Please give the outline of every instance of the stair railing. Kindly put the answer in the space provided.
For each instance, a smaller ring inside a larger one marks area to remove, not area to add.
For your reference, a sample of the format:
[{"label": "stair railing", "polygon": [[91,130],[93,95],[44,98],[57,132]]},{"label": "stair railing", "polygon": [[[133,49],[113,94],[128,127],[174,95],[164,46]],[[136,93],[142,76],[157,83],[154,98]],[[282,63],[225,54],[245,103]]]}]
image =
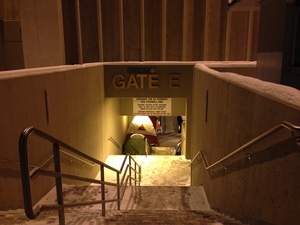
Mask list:
[{"label": "stair railing", "polygon": [[[220,164],[224,163],[225,160],[230,158],[238,153],[251,146],[271,135],[276,132],[284,128],[292,132],[292,136],[296,138],[296,142],[300,147],[300,126],[297,126],[291,123],[286,121],[282,121],[276,125],[250,141],[243,145],[224,157],[209,165],[208,164],[205,155],[203,151],[199,151],[193,159],[190,164],[191,165],[192,165],[195,159],[200,155],[204,164],[206,170],[210,170],[214,167]],[[248,154],[248,158],[252,158],[250,154]]]},{"label": "stair railing", "polygon": [[109,139],[108,137],[108,141],[110,141],[119,149],[122,147],[116,142],[114,138],[110,137]]},{"label": "stair railing", "polygon": [[194,161],[198,158],[201,153],[201,151],[197,152],[197,153],[193,158],[190,163],[189,166],[192,166]]},{"label": "stair railing", "polygon": [[[22,185],[23,193],[24,207],[26,215],[29,219],[34,219],[44,210],[58,210],[59,224],[61,225],[65,224],[64,208],[82,206],[94,204],[102,204],[102,216],[105,216],[106,212],[105,208],[105,204],[111,202],[117,202],[119,210],[120,209],[120,205],[128,180],[130,180],[130,186],[133,179],[136,184],[141,182],[141,166],[137,164],[135,160],[130,155],[126,155],[120,170],[114,168],[92,157],[85,154],[61,141],[46,133],[33,127],[27,127],[22,132],[19,139],[19,146],[20,164]],[[65,204],[64,201],[62,185],[62,178],[64,178],[92,183],[101,184],[101,200],[71,203]],[[53,144],[53,152],[54,170],[47,170],[40,167],[36,167],[30,171],[29,168],[30,167],[28,159],[28,147],[27,145],[30,134],[34,134]],[[37,174],[53,177],[55,178],[55,182],[57,199],[57,204],[47,205],[40,205],[34,208],[31,193],[31,184],[30,180]],[[60,153],[62,152],[61,147],[68,151],[68,155],[80,159],[82,158],[95,164],[100,166],[100,172],[101,176],[100,180],[64,173],[61,170],[61,160]],[[117,187],[117,197],[114,199],[105,199],[105,185],[113,186]],[[107,182],[105,179],[104,169],[106,168],[115,172],[117,177],[117,183]],[[128,158],[129,160],[124,173],[123,170]],[[124,187],[124,191],[121,196],[121,187]],[[123,174],[121,182],[119,177]],[[130,174],[134,171],[134,177]],[[134,162],[134,166],[131,165],[132,161]]]}]

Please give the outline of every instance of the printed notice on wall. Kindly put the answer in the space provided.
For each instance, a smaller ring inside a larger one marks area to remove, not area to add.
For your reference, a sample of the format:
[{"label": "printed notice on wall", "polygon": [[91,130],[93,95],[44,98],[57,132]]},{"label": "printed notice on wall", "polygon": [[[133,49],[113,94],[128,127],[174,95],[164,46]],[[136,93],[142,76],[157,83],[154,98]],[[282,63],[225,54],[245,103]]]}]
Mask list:
[{"label": "printed notice on wall", "polygon": [[133,114],[136,115],[149,115],[166,116],[170,116],[171,114],[171,99],[169,98],[134,98],[133,101]]}]

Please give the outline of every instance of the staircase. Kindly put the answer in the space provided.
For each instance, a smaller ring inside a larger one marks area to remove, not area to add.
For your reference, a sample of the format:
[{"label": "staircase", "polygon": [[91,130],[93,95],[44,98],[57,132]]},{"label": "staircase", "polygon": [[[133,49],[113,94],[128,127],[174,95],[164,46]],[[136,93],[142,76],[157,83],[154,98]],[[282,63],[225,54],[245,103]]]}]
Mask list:
[{"label": "staircase", "polygon": [[[89,207],[90,215],[77,217],[79,212],[70,212],[66,217],[67,224],[71,225],[80,224],[126,224],[130,225],[139,224],[189,224],[212,225],[217,225],[244,224],[241,222],[220,214],[211,210],[206,197],[203,186],[190,186],[190,168],[189,166],[190,160],[186,160],[180,156],[166,156],[158,155],[154,156],[134,156],[135,160],[142,166],[142,181],[140,187],[127,187],[121,206],[121,210],[118,212],[116,203],[107,204],[107,213],[106,217],[101,217],[98,208],[102,206],[95,206]],[[118,168],[122,160],[123,156],[110,156],[105,163]],[[114,192],[111,190],[106,190],[107,197],[112,197]],[[115,181],[115,176],[112,176],[111,181]]]},{"label": "staircase", "polygon": [[[147,185],[139,187],[131,186],[126,189],[121,206],[121,210],[117,210],[117,203],[110,203],[106,205],[106,217],[101,217],[101,205],[94,205],[75,208],[69,208],[65,209],[65,217],[66,225],[73,225],[122,224],[134,225],[135,224],[192,224],[209,225],[217,225],[244,224],[241,222],[218,213],[210,209],[204,190],[202,186],[189,186],[190,172],[189,161],[180,156],[136,156],[135,160],[142,165],[142,185]],[[20,212],[16,212],[5,217],[0,217],[0,224],[32,224],[36,225],[49,224],[58,224],[57,212],[50,211],[41,213],[37,219],[31,221],[25,217],[24,213]],[[81,201],[90,200],[97,200],[101,194],[101,190],[98,185],[92,186],[80,186],[66,185],[64,188],[64,197],[65,201],[70,202],[80,199]],[[124,156],[110,156],[106,163],[112,166],[119,167],[119,163]],[[116,191],[113,187],[107,187],[105,191],[107,199],[115,197]],[[55,202],[55,191],[52,191],[42,200],[48,203]],[[111,181],[114,181],[115,176],[111,176]]]}]

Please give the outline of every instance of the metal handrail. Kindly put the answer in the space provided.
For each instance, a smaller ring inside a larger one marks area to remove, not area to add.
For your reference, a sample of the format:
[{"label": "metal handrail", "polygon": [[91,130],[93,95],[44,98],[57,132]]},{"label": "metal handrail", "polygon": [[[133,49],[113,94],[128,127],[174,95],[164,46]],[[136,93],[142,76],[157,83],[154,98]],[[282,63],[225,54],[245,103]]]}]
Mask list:
[{"label": "metal handrail", "polygon": [[[11,164],[16,165],[20,165],[20,163],[15,161],[9,160],[4,159],[0,158],[0,162]],[[38,167],[40,166],[29,164],[29,167],[33,168]]]},{"label": "metal handrail", "polygon": [[65,151],[61,150],[61,152],[73,158],[86,164],[92,167],[96,164],[93,162],[91,163],[82,159],[71,154]]},{"label": "metal handrail", "polygon": [[[35,173],[38,169],[43,167],[53,159],[53,155],[52,155],[40,165],[37,165],[29,164],[30,169],[31,167],[30,174],[35,174]],[[94,163],[90,163],[84,160],[69,153],[65,151],[61,150],[61,152],[71,157],[88,165],[93,167],[96,164]],[[11,160],[1,159],[0,157],[0,162],[2,162],[17,165],[19,166],[20,164],[20,162],[16,162]]]},{"label": "metal handrail", "polygon": [[116,142],[114,138],[110,137],[109,139],[108,137],[108,141],[110,141],[119,149],[122,147]]},{"label": "metal handrail", "polygon": [[296,138],[297,144],[300,145],[300,126],[297,126],[291,123],[286,121],[282,121],[276,125],[250,141],[243,145],[224,157],[212,164],[208,165],[204,153],[201,151],[199,151],[196,158],[195,156],[191,163],[192,165],[193,160],[197,158],[199,154],[200,153],[202,159],[206,170],[209,170],[219,164],[224,162],[227,159],[235,155],[240,152],[246,148],[247,148],[262,140],[283,128],[285,128],[292,132],[292,136]]},{"label": "metal handrail", "polygon": [[192,165],[194,161],[198,158],[199,154],[201,154],[201,151],[199,151],[193,158],[190,163],[190,167]]},{"label": "metal handrail", "polygon": [[[75,207],[94,204],[102,204],[102,215],[105,216],[105,204],[109,202],[118,202],[118,209],[120,209],[120,203],[122,199],[120,188],[125,184],[120,182],[120,176],[123,171],[125,163],[128,157],[129,162],[126,170],[123,175],[122,182],[128,171],[129,173],[126,180],[127,182],[129,178],[131,185],[131,180],[135,180],[135,184],[141,181],[141,166],[137,164],[135,160],[130,155],[126,155],[120,170],[114,168],[92,157],[85,154],[61,141],[46,133],[33,127],[27,127],[22,132],[19,139],[19,148],[20,164],[22,184],[24,205],[25,213],[29,219],[34,219],[44,210],[58,210],[59,222],[60,225],[65,225],[64,212],[64,208],[69,207]],[[93,183],[101,184],[101,194],[102,200],[75,203],[73,204],[64,204],[62,188],[62,178],[65,178]],[[27,144],[30,134],[34,134],[45,139],[53,144],[53,148],[54,170],[50,170],[42,169],[42,167],[35,167],[34,170],[29,171],[28,156],[28,149]],[[100,166],[101,179],[99,180],[62,173],[61,168],[60,153],[64,151],[60,149],[64,147],[72,157],[74,153],[80,157]],[[38,206],[33,209],[33,206],[31,192],[31,184],[30,179],[37,174],[41,174],[47,176],[54,177],[56,181],[57,205],[44,205]],[[117,188],[117,199],[105,199],[105,185],[116,186]],[[117,176],[117,182],[113,183],[105,181],[104,168],[108,169],[115,172]],[[134,167],[131,166],[131,161],[134,161]],[[132,169],[134,172],[134,177],[131,176]],[[137,174],[140,178],[137,179]],[[126,188],[127,183],[125,183]]]}]

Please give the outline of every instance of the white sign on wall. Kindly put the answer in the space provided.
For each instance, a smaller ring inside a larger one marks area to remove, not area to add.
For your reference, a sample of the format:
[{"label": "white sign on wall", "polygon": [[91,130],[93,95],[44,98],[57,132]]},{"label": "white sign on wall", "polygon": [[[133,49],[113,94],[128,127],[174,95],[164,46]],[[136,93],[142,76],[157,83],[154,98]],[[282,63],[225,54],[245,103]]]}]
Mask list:
[{"label": "white sign on wall", "polygon": [[166,116],[170,116],[171,114],[171,99],[169,98],[134,98],[133,101],[133,114],[136,115],[149,115]]}]

